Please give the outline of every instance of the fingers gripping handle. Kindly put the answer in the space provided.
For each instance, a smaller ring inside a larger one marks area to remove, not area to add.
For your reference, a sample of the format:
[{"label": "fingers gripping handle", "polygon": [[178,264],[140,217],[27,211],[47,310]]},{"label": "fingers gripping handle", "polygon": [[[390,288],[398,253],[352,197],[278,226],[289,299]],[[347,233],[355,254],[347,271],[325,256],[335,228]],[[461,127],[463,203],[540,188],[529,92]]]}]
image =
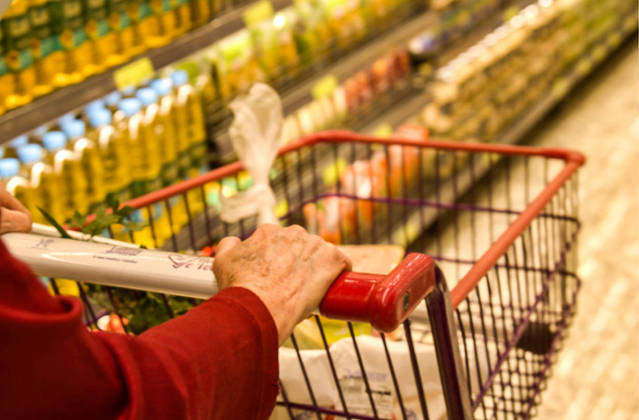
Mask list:
[{"label": "fingers gripping handle", "polygon": [[423,254],[411,253],[387,276],[372,274],[345,272],[338,277],[329,289],[320,305],[320,313],[326,317],[354,321],[363,321],[371,323],[374,327],[382,331],[389,332],[397,328],[435,286],[435,263],[431,258]]}]

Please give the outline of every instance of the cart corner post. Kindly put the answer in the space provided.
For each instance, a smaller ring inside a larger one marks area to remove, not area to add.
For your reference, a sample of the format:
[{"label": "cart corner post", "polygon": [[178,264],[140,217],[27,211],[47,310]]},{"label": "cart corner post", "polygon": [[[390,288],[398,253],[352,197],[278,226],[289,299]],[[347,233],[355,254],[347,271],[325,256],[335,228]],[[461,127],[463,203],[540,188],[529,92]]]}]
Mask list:
[{"label": "cart corner post", "polygon": [[450,420],[469,420],[473,418],[471,406],[470,392],[462,368],[462,363],[454,320],[453,311],[450,295],[444,276],[439,267],[435,266],[435,287],[426,297],[426,302],[437,359],[439,371],[447,409],[447,415]]}]

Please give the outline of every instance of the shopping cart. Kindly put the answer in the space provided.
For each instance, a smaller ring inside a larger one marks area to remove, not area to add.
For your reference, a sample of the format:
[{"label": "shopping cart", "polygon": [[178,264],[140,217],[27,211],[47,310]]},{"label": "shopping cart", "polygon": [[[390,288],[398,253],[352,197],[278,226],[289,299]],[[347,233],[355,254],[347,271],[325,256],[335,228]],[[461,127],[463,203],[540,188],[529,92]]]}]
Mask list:
[{"label": "shopping cart", "polygon": [[[272,187],[280,204],[279,216],[283,225],[300,224],[334,242],[345,244],[399,244],[409,252],[424,253],[431,258],[411,257],[394,270],[384,292],[393,299],[391,305],[363,304],[359,294],[368,294],[380,277],[352,274],[352,278],[368,285],[363,293],[345,282],[322,302],[322,313],[348,319],[344,324],[345,338],[330,343],[325,332],[326,321],[315,314],[310,321],[320,336],[318,348],[308,349],[295,331],[286,348],[280,350],[280,392],[273,418],[425,419],[524,418],[532,417],[574,314],[580,281],[577,276],[578,190],[577,170],[585,160],[579,153],[553,149],[392,138],[382,139],[344,132],[323,132],[283,147],[276,161]],[[248,237],[256,227],[256,217],[247,217],[236,223],[222,223],[213,193],[231,183],[243,191],[241,163],[235,163],[128,202],[146,214],[154,241],[158,230],[158,204],[165,210],[171,235],[165,244],[154,242],[157,248],[196,252],[215,245],[225,235]],[[127,307],[146,293],[104,286],[99,289],[107,298],[96,304],[95,286],[82,283],[80,289],[91,328],[102,328],[99,310],[117,314],[127,332]],[[167,319],[181,313],[199,301],[185,289],[183,298],[151,293]],[[359,334],[362,320],[378,326],[367,334]],[[174,221],[186,216],[183,228]],[[136,242],[138,233],[130,233],[131,242]]]}]

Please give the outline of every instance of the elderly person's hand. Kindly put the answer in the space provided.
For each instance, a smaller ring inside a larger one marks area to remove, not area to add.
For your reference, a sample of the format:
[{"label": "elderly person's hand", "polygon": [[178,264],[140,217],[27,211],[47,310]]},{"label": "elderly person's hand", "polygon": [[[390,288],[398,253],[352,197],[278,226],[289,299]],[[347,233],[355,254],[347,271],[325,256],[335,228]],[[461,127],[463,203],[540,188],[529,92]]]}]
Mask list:
[{"label": "elderly person's hand", "polygon": [[252,236],[243,242],[235,237],[224,238],[218,245],[213,268],[220,290],[229,287],[244,287],[255,293],[264,303],[273,317],[278,330],[280,345],[288,338],[296,324],[308,317],[313,310],[317,308],[330,285],[341,272],[351,268],[351,261],[334,246],[315,235],[310,235],[301,226],[282,227],[267,224],[260,226]]},{"label": "elderly person's hand", "polygon": [[29,232],[31,229],[32,220],[29,211],[16,199],[7,191],[2,183],[0,183],[0,234],[8,232]]}]

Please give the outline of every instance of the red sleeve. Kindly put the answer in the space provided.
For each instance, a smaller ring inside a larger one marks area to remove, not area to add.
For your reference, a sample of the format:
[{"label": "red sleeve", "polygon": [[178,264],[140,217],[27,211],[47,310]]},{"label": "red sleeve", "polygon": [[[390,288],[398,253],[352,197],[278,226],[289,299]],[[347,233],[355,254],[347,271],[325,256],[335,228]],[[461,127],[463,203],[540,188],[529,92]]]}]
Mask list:
[{"label": "red sleeve", "polygon": [[277,359],[278,344],[276,327],[270,314],[259,298],[247,289],[233,288],[226,289],[184,315],[149,330],[138,337],[100,332],[91,334],[82,323],[83,304],[77,299],[68,297],[51,297],[43,286],[24,264],[11,257],[0,239],[0,419],[172,419],[266,419],[272,411],[277,393],[278,364]]}]

